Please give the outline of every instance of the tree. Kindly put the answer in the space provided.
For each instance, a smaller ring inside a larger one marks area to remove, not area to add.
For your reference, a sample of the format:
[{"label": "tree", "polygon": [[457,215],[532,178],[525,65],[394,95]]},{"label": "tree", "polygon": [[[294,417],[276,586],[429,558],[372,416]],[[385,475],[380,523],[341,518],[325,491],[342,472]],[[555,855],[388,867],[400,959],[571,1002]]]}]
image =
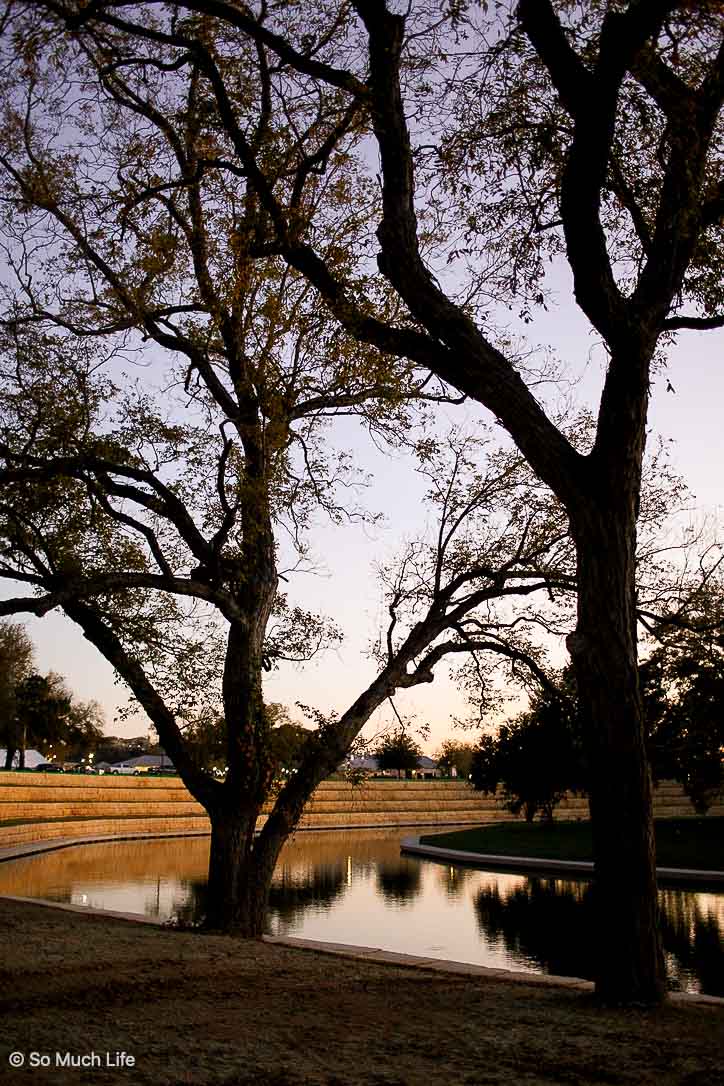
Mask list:
[{"label": "tree", "polygon": [[[269,703],[265,706],[270,728],[269,741],[274,764],[274,779],[286,775],[297,768],[308,733],[307,729],[292,721],[285,706],[277,703]],[[192,750],[196,761],[205,768],[224,775],[226,771],[227,731],[225,718],[211,710],[202,713],[185,731],[185,740]]]},{"label": "tree", "polygon": [[273,749],[276,765],[276,773],[285,776],[296,770],[300,764],[305,742],[308,737],[308,730],[301,725],[291,720],[289,713],[285,706],[277,703],[271,703],[268,707],[272,723],[271,745]]},{"label": "tree", "polygon": [[20,755],[20,768],[24,768],[24,756],[27,745],[62,761],[74,754],[78,757],[84,756],[95,749],[102,735],[103,715],[98,703],[93,701],[85,703],[76,699],[61,676],[51,672],[46,676],[36,673],[29,674],[16,685],[15,692],[15,707],[14,728]]},{"label": "tree", "polygon": [[437,753],[438,765],[448,773],[455,769],[457,775],[467,780],[471,772],[474,750],[473,744],[448,739],[443,741]]},{"label": "tree", "polygon": [[21,681],[16,688],[16,727],[19,740],[20,768],[24,768],[24,756],[27,745],[46,751],[50,745],[64,740],[67,735],[68,721],[71,710],[71,699],[67,692],[58,684],[56,675],[44,676],[34,672]]},{"label": "tree", "polygon": [[383,737],[375,748],[373,753],[380,771],[389,770],[397,771],[399,778],[403,772],[417,769],[422,752],[418,743],[402,728],[397,728],[396,730]]},{"label": "tree", "polygon": [[[8,38],[23,41],[21,77],[34,86],[29,101],[17,102],[17,69],[10,71],[9,168],[20,193],[15,209],[32,206],[62,223],[52,205],[79,153],[28,138],[38,100],[38,55],[61,28],[124,111],[149,119],[149,86],[161,129],[174,134],[173,154],[137,187],[121,166],[127,222],[79,247],[98,275],[117,264],[106,251],[130,236],[144,253],[136,275],[118,274],[99,296],[112,326],[128,328],[128,311],[150,336],[171,336],[196,374],[203,368],[188,355],[194,339],[166,329],[180,311],[150,297],[157,268],[173,264],[178,237],[162,218],[178,215],[178,199],[207,170],[222,184],[243,176],[254,210],[247,253],[274,254],[315,289],[349,340],[427,369],[491,411],[567,511],[578,558],[578,616],[568,643],[585,717],[590,722],[591,802],[600,915],[596,985],[602,999],[653,1003],[664,998],[663,960],[658,932],[650,785],[637,671],[634,562],[640,483],[652,369],[657,350],[682,329],[721,327],[721,108],[724,86],[718,5],[634,0],[620,4],[522,0],[514,9],[453,6],[444,14],[424,2],[400,15],[381,0],[250,9],[208,0],[124,8],[101,0],[83,9],[57,2],[13,9]],[[576,302],[605,347],[608,359],[593,445],[577,449],[546,413],[504,334],[496,331],[489,310],[499,298],[526,317],[547,300],[543,274],[549,255],[567,259]],[[375,243],[368,214],[356,220],[340,251],[338,162],[369,166],[368,132],[376,143],[381,203]],[[67,227],[80,200],[91,224],[94,195],[86,190],[61,204]],[[151,192],[165,212],[140,222],[138,201]],[[192,118],[203,144],[175,127],[182,113]],[[202,266],[212,248],[196,232],[195,254]],[[220,232],[239,238],[229,217]],[[43,16],[40,32],[25,16]],[[53,292],[36,307],[47,313]]]},{"label": "tree", "polygon": [[211,708],[201,712],[185,730],[184,735],[185,742],[195,762],[205,770],[224,774],[226,767],[227,737],[224,717]]},{"label": "tree", "polygon": [[[263,930],[270,879],[278,853],[318,781],[335,768],[358,729],[404,676],[415,654],[440,632],[430,624],[422,640],[414,639],[341,719],[310,738],[298,772],[281,792],[260,836],[253,835],[275,771],[271,721],[262,696],[262,675],[280,659],[303,660],[338,634],[330,624],[287,604],[278,584],[293,571],[279,570],[276,530],[290,533],[292,567],[304,562],[303,531],[315,510],[338,520],[347,514],[336,493],[356,480],[348,455],[326,450],[321,439],[328,418],[356,411],[377,432],[405,424],[407,400],[445,397],[410,368],[358,349],[332,326],[306,283],[271,254],[255,254],[264,232],[264,211],[243,178],[206,164],[219,154],[209,93],[199,69],[182,91],[170,125],[158,106],[164,87],[145,66],[139,82],[134,63],[108,69],[102,44],[73,38],[53,57],[61,26],[47,26],[33,40],[30,70],[10,48],[5,57],[13,73],[3,107],[9,124],[2,165],[13,211],[6,222],[7,254],[18,288],[5,313],[3,412],[3,574],[25,583],[37,595],[3,603],[4,613],[61,607],[122,676],[153,723],[172,761],[211,819],[208,925],[258,936]],[[182,731],[209,703],[226,721],[225,780],[219,781],[200,764]],[[149,342],[167,354],[168,372],[151,388],[129,382],[123,362]],[[58,129],[59,103],[75,79],[93,81],[100,99],[92,120],[78,107]],[[338,188],[336,221],[342,238],[347,227],[346,195],[364,193],[352,167],[330,162],[330,182]],[[52,220],[30,289],[17,259],[29,244],[36,214]],[[295,184],[289,152],[261,118],[252,141],[274,157],[292,189]],[[24,99],[34,117],[19,143],[16,107]],[[247,92],[249,57],[244,51],[236,64],[241,99]],[[305,109],[290,103],[290,123],[307,128]],[[164,184],[169,169],[183,171],[183,183]],[[379,415],[376,404],[385,400],[396,418]],[[310,123],[319,133],[326,131],[325,114]]]},{"label": "tree", "polygon": [[654,779],[675,779],[681,784],[698,814],[704,814],[724,789],[724,662],[721,636],[703,639],[684,635],[677,644],[671,641],[655,650],[642,665],[642,693],[647,721],[648,742]]},{"label": "tree", "polygon": [[0,625],[0,739],[6,747],[5,770],[10,769],[20,745],[17,732],[16,709],[16,694],[18,686],[30,673],[32,667],[33,645],[23,625],[17,623],[3,622]]},{"label": "tree", "polygon": [[532,821],[539,810],[544,821],[552,821],[554,809],[567,792],[586,792],[588,784],[588,773],[583,750],[583,736],[575,702],[563,689],[559,692],[548,690],[532,701],[531,709],[499,727],[496,735],[483,735],[475,751],[472,766],[472,782],[477,789],[494,794],[501,783],[507,807],[515,814],[524,813],[526,821]]},{"label": "tree", "polygon": [[94,750],[96,763],[101,762],[113,763],[123,761],[128,758],[151,752],[151,743],[147,737],[137,737],[129,738],[103,735],[99,738]]},{"label": "tree", "polygon": [[53,750],[56,757],[65,761],[88,763],[91,754],[95,760],[98,747],[104,737],[105,718],[101,705],[95,700],[84,702],[77,699],[68,688],[63,679],[54,685],[57,696],[59,686],[61,692],[65,693],[69,702],[69,708],[63,719],[63,726],[61,734],[53,745]]}]

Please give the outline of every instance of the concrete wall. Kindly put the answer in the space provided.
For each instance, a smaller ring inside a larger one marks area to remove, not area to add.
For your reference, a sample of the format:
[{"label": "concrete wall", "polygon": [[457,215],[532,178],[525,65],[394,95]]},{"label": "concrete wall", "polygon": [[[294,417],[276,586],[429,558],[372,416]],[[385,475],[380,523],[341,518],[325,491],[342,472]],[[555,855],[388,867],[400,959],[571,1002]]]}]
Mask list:
[{"label": "concrete wall", "polygon": [[[133,834],[159,835],[209,832],[208,818],[178,778],[104,777],[0,772],[0,847],[59,838]],[[462,781],[417,781],[371,780],[356,788],[344,781],[325,781],[316,791],[302,819],[301,828],[471,824],[514,819],[498,797],[484,796]],[[655,813],[658,817],[694,815],[694,810],[678,784],[663,782],[655,794]],[[588,807],[585,798],[570,796],[556,810],[557,819],[588,818]],[[718,803],[709,813],[724,815],[724,802]]]}]

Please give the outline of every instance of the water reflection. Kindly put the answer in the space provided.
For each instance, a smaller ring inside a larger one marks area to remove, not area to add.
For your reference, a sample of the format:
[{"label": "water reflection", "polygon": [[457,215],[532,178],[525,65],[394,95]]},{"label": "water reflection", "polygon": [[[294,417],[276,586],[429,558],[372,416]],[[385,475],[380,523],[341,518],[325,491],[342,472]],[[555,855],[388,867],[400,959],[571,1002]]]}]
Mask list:
[{"label": "water reflection", "polygon": [[[304,913],[311,908],[317,910],[330,909],[347,887],[345,871],[341,864],[316,869],[311,868],[301,874],[292,870],[287,866],[276,873],[269,897],[269,929],[279,934],[286,934],[295,929]],[[180,883],[181,892],[178,896],[170,915],[178,924],[196,926],[203,920],[207,909],[206,893],[207,883],[203,880]]]},{"label": "water reflection", "polygon": [[[400,839],[407,830],[300,833],[281,853],[270,897],[270,931],[325,941],[375,947],[502,968],[577,976],[591,976],[591,887],[586,883],[475,870],[399,856]],[[105,843],[62,850],[0,865],[0,893],[70,902],[79,905],[192,921],[203,913],[209,838],[186,839]],[[724,895],[678,890],[662,890],[663,936],[671,985],[724,996]]]},{"label": "water reflection", "polygon": [[[475,896],[474,905],[481,935],[489,939],[501,940],[510,956],[538,965],[547,973],[591,979],[594,975],[594,888],[591,884],[530,877],[526,883],[504,894],[496,886],[480,889]],[[724,995],[724,950],[720,923],[722,910],[721,897],[682,890],[665,890],[660,892],[662,936],[670,988],[691,989],[697,977],[702,991],[715,995]]]},{"label": "water reflection", "polygon": [[722,895],[666,890],[660,893],[662,912],[662,934],[669,975],[673,983],[678,987],[686,988],[691,975],[698,977],[703,992],[724,997],[724,920],[722,916]]},{"label": "water reflection", "polygon": [[421,892],[421,869],[419,863],[400,857],[399,863],[382,862],[377,866],[376,877],[376,884],[381,894],[388,903],[399,905],[411,904]]},{"label": "water reflection", "polygon": [[280,934],[293,930],[305,912],[313,908],[317,913],[330,910],[347,888],[344,865],[338,862],[320,868],[310,867],[301,872],[295,871],[291,865],[283,865],[281,871],[277,870],[270,892],[269,903],[270,925]]},{"label": "water reflection", "polygon": [[480,889],[473,899],[480,933],[490,939],[502,941],[508,953],[512,956],[543,967],[543,971],[559,975],[591,978],[592,974],[590,911],[592,892],[591,885],[528,877],[524,883],[503,894],[497,885]]}]

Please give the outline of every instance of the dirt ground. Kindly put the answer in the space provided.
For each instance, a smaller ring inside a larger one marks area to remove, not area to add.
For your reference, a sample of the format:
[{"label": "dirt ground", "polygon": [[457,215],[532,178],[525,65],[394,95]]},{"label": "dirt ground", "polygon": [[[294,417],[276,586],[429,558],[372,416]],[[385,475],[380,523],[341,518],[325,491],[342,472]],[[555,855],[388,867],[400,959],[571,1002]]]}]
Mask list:
[{"label": "dirt ground", "polygon": [[[253,943],[59,911],[0,899],[0,1080],[11,1086],[83,1084],[230,1086],[399,1086],[403,1084],[523,1084],[527,1086],[595,1084],[714,1086],[724,1083],[724,1007],[676,1003],[656,1012],[600,1010],[586,993],[478,977],[448,976],[421,970],[369,963],[275,945]],[[25,1067],[13,1070],[9,1058],[12,1052],[24,1054]],[[63,1059],[85,1059],[86,1068],[61,1066]],[[131,1054],[136,1064],[130,1068],[117,1053]]]}]

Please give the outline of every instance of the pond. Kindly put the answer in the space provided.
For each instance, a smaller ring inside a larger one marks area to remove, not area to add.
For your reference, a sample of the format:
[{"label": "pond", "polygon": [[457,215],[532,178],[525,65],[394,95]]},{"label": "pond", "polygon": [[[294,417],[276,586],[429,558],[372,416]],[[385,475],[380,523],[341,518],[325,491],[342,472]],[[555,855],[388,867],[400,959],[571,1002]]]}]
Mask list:
[{"label": "pond", "polygon": [[[591,976],[591,884],[585,881],[490,872],[399,855],[400,840],[412,831],[399,830],[300,832],[282,851],[270,899],[270,932],[522,971],[582,977]],[[191,920],[203,901],[208,855],[208,837],[107,843],[74,847],[0,864],[0,894],[39,898],[166,919]],[[665,949],[671,987],[724,996],[724,893],[665,889],[660,891]]]}]

